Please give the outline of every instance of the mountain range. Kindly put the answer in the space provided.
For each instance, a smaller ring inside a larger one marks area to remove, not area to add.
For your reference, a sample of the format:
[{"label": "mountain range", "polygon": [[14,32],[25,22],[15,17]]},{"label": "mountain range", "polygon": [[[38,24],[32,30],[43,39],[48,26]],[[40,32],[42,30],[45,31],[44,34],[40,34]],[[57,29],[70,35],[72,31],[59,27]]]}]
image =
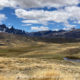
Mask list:
[{"label": "mountain range", "polygon": [[22,30],[16,29],[12,26],[13,27],[9,28],[4,24],[0,25],[0,32],[4,32],[13,34],[22,35],[28,36],[31,37],[44,38],[50,38],[48,39],[57,38],[72,38],[70,39],[75,38],[73,39],[78,38],[80,38],[80,29],[72,29],[68,31],[64,30],[54,31],[48,30],[50,31],[44,31],[32,32],[28,33],[30,32],[26,32]]}]

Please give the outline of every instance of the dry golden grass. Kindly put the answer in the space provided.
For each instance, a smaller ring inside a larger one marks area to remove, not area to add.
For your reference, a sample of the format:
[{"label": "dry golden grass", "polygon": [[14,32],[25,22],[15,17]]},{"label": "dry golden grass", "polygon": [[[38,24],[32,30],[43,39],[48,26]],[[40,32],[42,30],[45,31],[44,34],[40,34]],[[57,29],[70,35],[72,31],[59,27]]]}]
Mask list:
[{"label": "dry golden grass", "polygon": [[45,70],[47,71],[38,72],[38,76],[37,74],[35,78],[28,79],[31,80],[63,80],[63,78],[61,78],[59,73],[55,72],[56,71],[48,70],[49,71]]},{"label": "dry golden grass", "polygon": [[[80,63],[71,62],[67,61],[64,61],[63,58],[68,55],[68,56],[72,55],[73,56],[80,56],[80,43],[73,43],[67,44],[69,43],[63,44],[48,44],[40,42],[38,42],[34,47],[34,42],[32,47],[32,43],[26,46],[26,43],[25,46],[21,45],[17,45],[21,47],[17,48],[8,49],[10,48],[2,49],[1,47],[0,52],[0,56],[3,56],[1,57],[0,58],[0,80],[80,80]],[[14,44],[13,44],[13,45],[17,46]],[[10,56],[8,57],[5,56]]]},{"label": "dry golden grass", "polygon": [[11,77],[0,75],[0,80],[16,80],[16,78],[12,76]]},{"label": "dry golden grass", "polygon": [[55,60],[51,60],[53,61],[49,60],[40,59],[32,58],[2,58],[1,56],[0,61],[0,80],[80,80],[80,66],[75,63],[71,63],[63,61],[64,62],[62,62]]}]

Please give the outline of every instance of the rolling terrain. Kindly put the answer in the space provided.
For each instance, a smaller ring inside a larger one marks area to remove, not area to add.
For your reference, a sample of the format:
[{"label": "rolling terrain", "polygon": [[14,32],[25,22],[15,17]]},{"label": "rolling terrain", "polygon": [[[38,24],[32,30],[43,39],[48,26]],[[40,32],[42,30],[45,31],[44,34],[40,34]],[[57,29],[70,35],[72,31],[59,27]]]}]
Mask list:
[{"label": "rolling terrain", "polygon": [[80,80],[80,64],[79,62],[67,61],[63,59],[66,57],[70,57],[80,59],[80,42],[64,43],[56,43],[40,41],[33,40],[32,38],[24,36],[11,34],[7,33],[5,33],[1,32],[0,35],[0,80]]}]

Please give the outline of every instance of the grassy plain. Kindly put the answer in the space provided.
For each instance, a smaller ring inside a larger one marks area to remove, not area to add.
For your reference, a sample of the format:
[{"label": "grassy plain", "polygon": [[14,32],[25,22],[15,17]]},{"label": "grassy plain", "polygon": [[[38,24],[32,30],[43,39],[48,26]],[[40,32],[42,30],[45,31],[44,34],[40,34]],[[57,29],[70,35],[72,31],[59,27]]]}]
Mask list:
[{"label": "grassy plain", "polygon": [[80,63],[75,62],[67,61],[64,60],[64,57],[75,57],[79,59],[80,57],[80,42],[76,43],[61,43],[63,44],[56,43],[52,43],[36,42],[28,40],[27,42],[21,41],[20,43],[18,39],[17,42],[12,41],[14,42],[6,43],[6,42],[1,40],[0,43],[1,44],[0,47],[0,80],[80,80]]}]

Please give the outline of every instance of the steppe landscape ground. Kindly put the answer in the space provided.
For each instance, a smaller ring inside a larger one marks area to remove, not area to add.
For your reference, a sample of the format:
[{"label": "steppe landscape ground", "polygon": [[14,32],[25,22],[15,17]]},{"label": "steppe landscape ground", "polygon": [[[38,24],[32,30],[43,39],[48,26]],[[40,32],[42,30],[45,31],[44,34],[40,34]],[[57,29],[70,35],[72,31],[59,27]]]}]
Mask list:
[{"label": "steppe landscape ground", "polygon": [[63,44],[57,43],[50,43],[40,42],[36,42],[34,41],[30,42],[30,40],[24,43],[25,42],[20,42],[17,40],[14,42],[10,42],[10,44],[5,42],[6,41],[1,40],[0,43],[0,80],[80,80],[80,64],[79,62],[75,62],[69,61],[64,60],[64,57],[74,57],[79,59],[80,57],[80,42],[72,43],[61,43]]}]

